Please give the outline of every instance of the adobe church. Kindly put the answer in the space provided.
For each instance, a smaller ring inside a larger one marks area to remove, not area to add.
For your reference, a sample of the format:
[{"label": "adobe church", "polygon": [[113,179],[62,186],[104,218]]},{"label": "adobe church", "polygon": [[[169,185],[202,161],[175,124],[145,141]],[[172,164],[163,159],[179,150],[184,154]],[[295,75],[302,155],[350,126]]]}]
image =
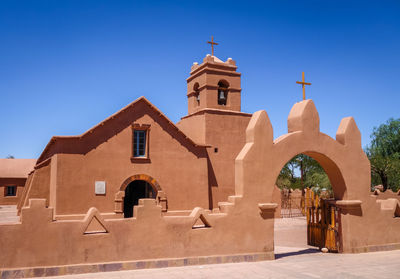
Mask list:
[{"label": "adobe church", "polygon": [[[55,136],[50,140],[29,174],[18,203],[20,221],[0,225],[0,274],[2,278],[47,276],[94,272],[232,262],[270,260],[274,259],[274,224],[275,212],[278,207],[275,184],[280,171],[289,160],[299,154],[305,154],[316,160],[325,170],[333,187],[334,197],[327,205],[330,213],[315,221],[313,229],[316,239],[332,239],[337,252],[353,253],[400,249],[400,200],[393,198],[378,199],[370,193],[371,172],[370,163],[361,146],[361,135],[353,117],[344,117],[339,124],[335,139],[320,131],[320,121],[318,112],[313,101],[309,99],[294,104],[287,118],[287,133],[275,139],[272,126],[266,111],[261,110],[251,114],[241,112],[241,92],[240,77],[233,59],[224,62],[212,55],[207,55],[201,64],[194,63],[187,81],[188,114],[175,125],[143,96],[80,136]],[[320,229],[323,222],[330,222],[329,231]]]},{"label": "adobe church", "polygon": [[241,112],[241,76],[234,61],[230,58],[224,62],[214,56],[207,55],[201,64],[194,63],[187,81],[188,114],[175,124],[145,98],[141,97],[81,135],[69,137],[56,136],[51,139],[38,159],[34,170],[28,177],[24,192],[20,200],[19,209],[28,204],[30,198],[46,198],[46,204],[54,209],[56,219],[79,219],[92,207],[96,207],[105,217],[132,217],[133,207],[142,198],[155,198],[162,206],[164,211],[171,210],[190,210],[197,206],[211,210],[234,193],[234,160],[245,143],[245,131],[252,114]]}]

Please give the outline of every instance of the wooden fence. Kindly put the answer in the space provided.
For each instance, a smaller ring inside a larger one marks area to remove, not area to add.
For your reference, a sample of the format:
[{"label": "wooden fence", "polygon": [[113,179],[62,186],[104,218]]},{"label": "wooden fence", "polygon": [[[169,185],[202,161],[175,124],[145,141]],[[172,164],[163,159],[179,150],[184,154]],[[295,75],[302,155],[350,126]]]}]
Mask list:
[{"label": "wooden fence", "polygon": [[285,189],[281,190],[281,217],[284,218],[288,218],[305,216],[306,213],[304,203],[305,205],[305,200],[304,195],[302,195],[301,191],[294,191],[294,192],[288,189]]}]

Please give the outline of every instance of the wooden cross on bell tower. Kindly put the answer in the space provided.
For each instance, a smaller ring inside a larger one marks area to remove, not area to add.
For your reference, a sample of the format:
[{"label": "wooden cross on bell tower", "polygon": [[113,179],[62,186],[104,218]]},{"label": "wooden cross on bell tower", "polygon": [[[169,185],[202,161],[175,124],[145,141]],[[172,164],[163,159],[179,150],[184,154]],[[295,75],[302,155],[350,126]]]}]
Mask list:
[{"label": "wooden cross on bell tower", "polygon": [[218,45],[218,43],[215,43],[213,40],[213,35],[211,41],[206,42],[210,44],[211,44],[212,52],[212,56],[214,56],[214,45]]},{"label": "wooden cross on bell tower", "polygon": [[302,74],[302,81],[300,82],[301,81],[296,81],[297,84],[302,84],[303,94],[303,99],[304,101],[306,97],[305,96],[305,85],[311,85],[311,83],[309,83],[305,82],[305,76],[303,71]]}]

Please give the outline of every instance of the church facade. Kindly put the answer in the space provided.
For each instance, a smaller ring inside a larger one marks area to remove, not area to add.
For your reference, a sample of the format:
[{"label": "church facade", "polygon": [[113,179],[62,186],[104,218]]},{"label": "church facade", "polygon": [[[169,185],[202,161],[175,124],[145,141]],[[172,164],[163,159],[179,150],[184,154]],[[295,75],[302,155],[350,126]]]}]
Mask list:
[{"label": "church facade", "polygon": [[252,114],[241,112],[241,75],[237,70],[234,60],[230,59],[224,62],[214,56],[207,55],[202,64],[193,64],[187,83],[188,114],[175,124],[145,98],[141,97],[81,135],[68,137],[56,136],[52,138],[38,159],[33,172],[29,175],[26,186],[18,205],[18,209],[28,205],[30,198],[46,198],[46,205],[54,209],[55,219],[81,219],[90,207],[95,207],[107,218],[133,217],[133,206],[138,204],[139,198],[154,198],[162,207],[164,212],[178,210],[190,210],[196,207],[211,209],[218,207],[219,202],[227,200],[228,196],[234,194],[235,159],[245,142],[245,131]]}]

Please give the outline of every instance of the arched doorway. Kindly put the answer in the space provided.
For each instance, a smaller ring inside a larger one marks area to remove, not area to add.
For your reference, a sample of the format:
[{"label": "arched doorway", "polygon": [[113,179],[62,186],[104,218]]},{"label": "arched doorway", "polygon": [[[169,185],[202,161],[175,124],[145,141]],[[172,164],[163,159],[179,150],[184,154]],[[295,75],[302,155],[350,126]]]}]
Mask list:
[{"label": "arched doorway", "polygon": [[[315,158],[304,154],[298,154],[288,161],[282,169],[275,183],[274,196],[274,202],[278,204],[277,212],[275,212],[274,241],[275,256],[278,258],[297,253],[301,254],[318,252],[318,248],[327,248],[329,251],[336,252],[340,251],[340,222],[338,222],[337,210],[331,181],[337,182],[337,177],[341,174],[335,172],[330,165],[329,170],[329,174],[320,161],[320,157]],[[337,188],[337,184],[333,187]]]},{"label": "arched doorway", "polygon": [[151,198],[155,199],[157,195],[157,191],[153,188],[151,184],[146,181],[142,180],[135,180],[130,182],[125,189],[124,203],[123,208],[124,214],[124,218],[128,218],[133,217],[133,207],[138,204],[139,199],[147,198]]},{"label": "arched doorway", "polygon": [[118,214],[123,214],[125,218],[133,217],[133,206],[138,204],[138,200],[142,198],[152,198],[156,199],[157,204],[161,205],[163,213],[168,210],[168,202],[166,194],[155,179],[148,175],[144,174],[136,174],[126,179],[122,184],[119,190],[115,195],[115,201],[114,199],[115,208],[114,212]]}]

